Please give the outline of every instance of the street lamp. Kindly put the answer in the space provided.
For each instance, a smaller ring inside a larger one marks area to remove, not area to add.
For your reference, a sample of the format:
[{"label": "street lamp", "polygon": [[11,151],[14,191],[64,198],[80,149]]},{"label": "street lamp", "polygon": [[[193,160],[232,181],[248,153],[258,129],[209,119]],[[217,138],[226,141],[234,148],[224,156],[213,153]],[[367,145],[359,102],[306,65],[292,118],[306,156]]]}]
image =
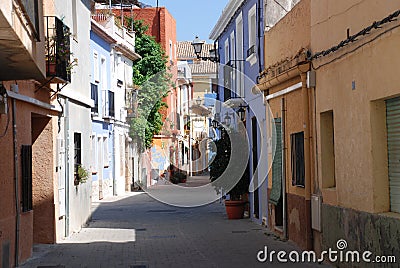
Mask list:
[{"label": "street lamp", "polygon": [[244,109],[248,107],[249,106],[244,106],[240,105],[238,110],[237,112],[241,120],[241,121],[245,121],[246,109]]},{"label": "street lamp", "polygon": [[201,104],[201,99],[199,95],[196,100],[196,103],[199,107]]},{"label": "street lamp", "polygon": [[201,53],[203,44],[204,42],[200,40],[198,36],[196,36],[192,43],[192,45],[195,51],[196,56],[199,58]]},{"label": "street lamp", "polygon": [[224,118],[225,125],[229,127],[231,123],[231,118],[228,113],[227,111],[226,114]]},{"label": "street lamp", "polygon": [[209,53],[210,56],[206,57],[201,56],[202,48],[204,44],[204,41],[201,41],[197,35],[191,43],[194,49],[194,51],[197,57],[197,59],[205,60],[205,61],[209,60],[213,62],[217,62],[219,61],[217,51],[218,50],[214,49],[210,50]]}]

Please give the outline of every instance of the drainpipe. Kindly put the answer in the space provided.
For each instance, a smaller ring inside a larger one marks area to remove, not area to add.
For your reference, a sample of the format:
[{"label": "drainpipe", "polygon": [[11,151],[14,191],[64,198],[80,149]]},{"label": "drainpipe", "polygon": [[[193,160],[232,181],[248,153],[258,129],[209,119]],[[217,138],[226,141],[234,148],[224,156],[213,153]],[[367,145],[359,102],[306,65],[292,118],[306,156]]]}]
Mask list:
[{"label": "drainpipe", "polygon": [[302,90],[303,113],[304,140],[304,148],[305,170],[305,201],[310,200],[311,192],[311,176],[310,172],[311,168],[310,157],[310,136],[309,113],[309,94],[306,81],[307,77],[307,72],[301,72]]},{"label": "drainpipe", "polygon": [[69,156],[69,124],[69,100],[67,97],[65,100],[65,110],[64,125],[64,129],[65,151],[65,171],[66,169],[65,176],[65,181],[66,179],[65,188],[65,237],[69,237],[69,220],[70,222],[69,213],[69,182],[70,168],[69,170],[70,165]]},{"label": "drainpipe", "polygon": [[115,156],[116,158],[115,151],[116,145],[114,144],[116,143],[115,141],[116,137],[115,132],[115,124],[113,124],[112,127],[112,133],[113,137],[112,141],[113,145],[112,159],[113,167],[113,195],[115,196],[117,195],[116,188],[116,168],[115,163],[116,165]]},{"label": "drainpipe", "polygon": [[[262,33],[261,29],[263,28],[261,24],[262,24],[262,17],[263,17],[261,13],[263,9],[262,10],[261,0],[259,0],[258,3],[258,11],[259,13],[257,17],[258,19],[258,25],[257,29],[258,33],[258,47],[257,45],[258,60],[259,72],[260,74],[263,70],[263,68],[261,58],[261,41]],[[258,84],[258,81],[257,82]]]},{"label": "drainpipe", "polygon": [[285,140],[286,136],[285,135],[285,119],[286,113],[285,102],[285,98],[282,98],[281,101],[281,142],[280,140],[282,147],[282,196],[283,226],[283,234],[285,241],[288,237],[287,234],[287,220],[286,205],[287,207],[286,200],[286,149],[287,151]]},{"label": "drainpipe", "polygon": [[16,215],[16,222],[15,251],[15,266],[18,267],[19,265],[19,240],[20,222],[19,191],[19,185],[18,162],[18,150],[17,137],[16,114],[16,101],[13,97],[12,101],[13,135],[13,141],[14,163],[14,173],[15,197],[16,205],[15,203]]}]

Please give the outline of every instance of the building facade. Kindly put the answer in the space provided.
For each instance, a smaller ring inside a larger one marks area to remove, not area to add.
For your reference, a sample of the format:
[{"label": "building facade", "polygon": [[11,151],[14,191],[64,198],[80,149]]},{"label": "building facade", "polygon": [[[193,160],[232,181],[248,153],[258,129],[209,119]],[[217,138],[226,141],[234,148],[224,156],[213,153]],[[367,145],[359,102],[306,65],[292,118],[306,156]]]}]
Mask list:
[{"label": "building facade", "polygon": [[272,162],[272,167],[269,173],[271,179],[268,183],[270,220],[269,218],[268,225],[271,230],[282,236],[295,242],[303,249],[312,249],[311,218],[311,192],[315,175],[312,171],[315,164],[313,150],[314,146],[311,134],[313,129],[312,118],[309,113],[313,110],[313,102],[309,100],[310,96],[307,81],[310,69],[310,63],[307,59],[307,53],[310,48],[310,0],[303,0],[292,8],[289,12],[272,27],[268,28],[265,34],[265,41],[268,46],[265,50],[265,70],[260,74],[259,87],[265,95],[265,99],[271,111],[269,115],[273,117],[272,124],[268,128],[275,128],[275,148],[269,152],[269,158]]},{"label": "building facade", "polygon": [[[43,215],[43,211],[37,211],[38,205],[35,201],[37,196],[33,197],[33,189],[38,189],[38,184],[47,176],[53,178],[54,170],[45,170],[45,174],[42,173],[44,164],[39,162],[45,160],[48,164],[53,165],[53,152],[52,123],[58,112],[50,102],[50,93],[47,89],[38,90],[46,79],[44,18],[42,1],[38,1],[38,5],[35,9],[25,2],[3,1],[0,10],[0,19],[1,33],[4,37],[0,43],[0,60],[1,64],[0,87],[0,149],[2,153],[2,160],[0,164],[0,202],[2,206],[0,213],[0,266],[5,267],[15,266],[27,259],[31,254],[34,241],[34,221],[36,215]],[[51,195],[47,197],[51,202]]]},{"label": "building facade", "polygon": [[112,46],[117,42],[106,30],[103,26],[92,19],[90,36],[91,40],[90,53],[92,61],[91,82],[91,97],[94,102],[94,106],[91,110],[92,116],[92,133],[91,137],[92,141],[91,145],[92,155],[91,167],[92,177],[92,202],[114,194],[114,171],[113,150],[113,125],[106,117],[113,114],[113,104],[107,103],[107,99],[110,100],[110,92],[112,79],[111,72],[111,68],[112,64],[111,57]]},{"label": "building facade", "polygon": [[[237,112],[240,106],[247,107],[243,123],[246,128],[249,142],[250,157],[248,161],[248,166],[245,172],[249,172],[252,180],[249,198],[250,205],[249,212],[250,217],[256,222],[266,224],[268,216],[267,209],[267,193],[266,174],[260,170],[259,165],[267,165],[267,158],[261,154],[262,147],[266,142],[266,117],[262,94],[254,94],[252,89],[256,85],[258,76],[264,65],[264,39],[263,35],[264,23],[264,3],[260,1],[241,1],[233,0],[228,3],[219,19],[210,34],[210,38],[218,42],[218,52],[220,64],[218,75],[218,97],[224,106]],[[222,121],[229,111],[219,107],[215,109]],[[233,117],[238,119],[238,115]]]},{"label": "building facade", "polygon": [[[400,196],[397,149],[399,144],[397,111],[399,106],[398,96],[400,95],[399,77],[395,67],[399,65],[398,45],[400,38],[399,23],[400,9],[400,1],[380,3],[373,1],[365,1],[356,6],[354,1],[347,1],[334,6],[330,5],[329,1],[311,1],[311,40],[313,67],[316,73],[315,98],[316,104],[315,121],[318,161],[315,172],[318,176],[315,192],[321,205],[321,226],[316,225],[315,237],[323,249],[331,247],[341,238],[346,238],[349,249],[363,251],[368,250],[377,255],[389,255],[400,256],[399,231]],[[343,18],[350,18],[345,23]],[[343,41],[347,46],[340,45]]]}]

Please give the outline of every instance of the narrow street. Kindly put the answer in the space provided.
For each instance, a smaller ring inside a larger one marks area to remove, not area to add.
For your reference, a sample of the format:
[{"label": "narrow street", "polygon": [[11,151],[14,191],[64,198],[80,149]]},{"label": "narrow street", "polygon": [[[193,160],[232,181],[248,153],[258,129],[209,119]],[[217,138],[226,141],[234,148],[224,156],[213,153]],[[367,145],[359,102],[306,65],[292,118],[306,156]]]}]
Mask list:
[{"label": "narrow street", "polygon": [[[258,263],[256,256],[258,251],[268,245],[268,250],[284,250],[288,252],[297,248],[289,242],[283,242],[275,239],[274,235],[268,235],[265,228],[254,223],[248,219],[238,220],[228,220],[225,213],[223,204],[218,201],[210,205],[196,208],[181,208],[169,206],[159,202],[142,192],[127,193],[125,197],[113,197],[93,204],[93,211],[92,220],[89,225],[60,244],[54,245],[35,245],[32,258],[20,267],[173,267],[266,267],[269,263]],[[300,267],[323,267],[320,265],[295,264]],[[286,264],[288,268],[294,264]],[[279,266],[284,264],[274,264]]]}]

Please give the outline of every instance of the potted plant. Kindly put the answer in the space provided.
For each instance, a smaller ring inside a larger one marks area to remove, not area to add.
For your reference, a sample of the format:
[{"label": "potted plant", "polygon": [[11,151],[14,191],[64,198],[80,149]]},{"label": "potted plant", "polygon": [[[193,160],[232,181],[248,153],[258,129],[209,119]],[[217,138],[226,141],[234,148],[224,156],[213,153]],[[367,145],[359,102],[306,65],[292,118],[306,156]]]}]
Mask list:
[{"label": "potted plant", "polygon": [[63,66],[66,70],[67,74],[70,74],[73,68],[78,65],[77,59],[75,57],[71,62],[71,57],[73,57],[73,54],[70,49],[70,38],[72,35],[70,31],[65,31],[63,36],[61,38],[55,34],[49,37],[46,37],[45,44],[46,53],[46,57],[47,65],[46,63],[47,72],[52,75],[57,75],[57,65]]},{"label": "potted plant", "polygon": [[89,170],[85,168],[81,165],[78,165],[76,169],[74,181],[74,185],[76,186],[82,183],[85,183],[89,178]]},{"label": "potted plant", "polygon": [[[221,136],[219,140],[214,141],[215,147],[209,148],[215,153],[215,157],[213,161],[210,165],[210,179],[214,187],[219,194],[221,190],[225,191],[226,183],[219,183],[217,179],[220,178],[228,166],[230,160],[232,148],[231,145],[231,140],[226,132],[223,128]],[[233,174],[243,174],[233,188],[228,190],[227,194],[229,194],[230,198],[229,200],[225,200],[225,205],[227,214],[229,219],[239,219],[243,218],[245,206],[247,202],[244,195],[248,193],[250,178],[249,173],[247,167],[244,173],[235,165],[231,168],[239,170],[233,170]],[[230,136],[236,135],[236,138],[241,136],[237,133],[231,133]]]}]

